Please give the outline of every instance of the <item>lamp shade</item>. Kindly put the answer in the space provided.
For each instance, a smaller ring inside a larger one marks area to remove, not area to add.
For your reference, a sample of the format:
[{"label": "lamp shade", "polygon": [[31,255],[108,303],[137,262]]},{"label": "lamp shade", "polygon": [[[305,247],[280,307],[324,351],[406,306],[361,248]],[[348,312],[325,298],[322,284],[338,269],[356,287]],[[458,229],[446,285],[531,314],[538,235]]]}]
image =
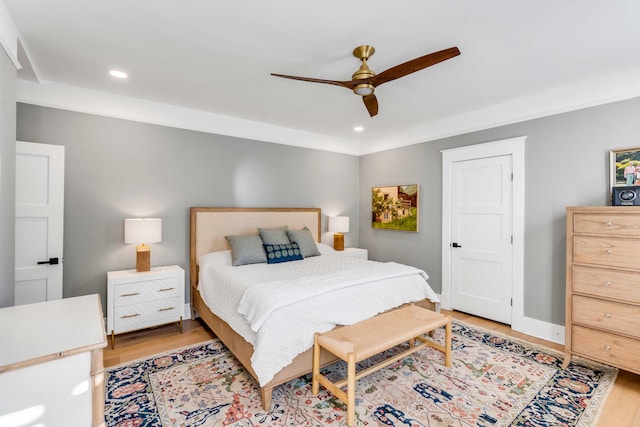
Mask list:
[{"label": "lamp shade", "polygon": [[161,242],[162,234],[161,219],[157,218],[136,218],[132,219],[125,219],[124,228],[124,241],[128,244],[144,244]]},{"label": "lamp shade", "polygon": [[328,229],[329,232],[344,233],[349,232],[349,217],[345,216],[338,216],[329,218]]}]

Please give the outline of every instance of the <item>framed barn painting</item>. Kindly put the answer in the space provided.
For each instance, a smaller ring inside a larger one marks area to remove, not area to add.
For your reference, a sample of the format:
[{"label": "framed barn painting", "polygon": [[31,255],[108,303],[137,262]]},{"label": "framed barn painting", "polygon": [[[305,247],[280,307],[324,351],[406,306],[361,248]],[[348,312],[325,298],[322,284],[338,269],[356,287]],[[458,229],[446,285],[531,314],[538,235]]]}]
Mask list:
[{"label": "framed barn painting", "polygon": [[372,227],[376,229],[397,230],[401,231],[418,232],[418,184],[405,185],[378,187],[373,187],[372,192]]}]

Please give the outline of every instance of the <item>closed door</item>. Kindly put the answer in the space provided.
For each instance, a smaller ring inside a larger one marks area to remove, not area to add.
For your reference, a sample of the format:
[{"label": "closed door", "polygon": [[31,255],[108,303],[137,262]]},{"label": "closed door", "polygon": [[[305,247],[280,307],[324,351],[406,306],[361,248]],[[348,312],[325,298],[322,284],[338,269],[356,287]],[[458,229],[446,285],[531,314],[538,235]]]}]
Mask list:
[{"label": "closed door", "polygon": [[53,300],[62,298],[63,272],[62,262],[63,256],[63,211],[64,189],[64,147],[60,146],[17,141],[16,146],[15,270],[15,304],[18,305]]},{"label": "closed door", "polygon": [[512,271],[512,210],[512,156],[506,155],[455,162],[451,166],[451,240],[450,244],[451,256],[451,304],[453,309],[469,313],[511,325]]}]

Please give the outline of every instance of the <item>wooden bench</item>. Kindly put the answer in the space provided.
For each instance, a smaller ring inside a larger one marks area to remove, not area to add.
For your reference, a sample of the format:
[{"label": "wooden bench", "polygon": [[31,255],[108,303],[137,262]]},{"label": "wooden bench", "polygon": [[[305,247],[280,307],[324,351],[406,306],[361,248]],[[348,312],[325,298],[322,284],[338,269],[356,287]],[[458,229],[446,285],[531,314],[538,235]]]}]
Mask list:
[{"label": "wooden bench", "polygon": [[[347,422],[350,427],[355,424],[355,381],[387,366],[427,346],[437,349],[445,353],[445,366],[451,367],[451,319],[447,316],[410,304],[410,305],[381,314],[353,325],[341,327],[322,334],[316,332],[314,339],[312,374],[312,393],[317,396],[321,384],[347,405]],[[321,349],[327,350],[347,363],[347,378],[334,383],[320,373],[320,355]],[[382,362],[356,373],[356,363],[406,342],[410,343],[408,349]],[[445,345],[442,345],[422,336],[444,325],[445,329]],[[341,389],[346,385],[346,393]]]}]

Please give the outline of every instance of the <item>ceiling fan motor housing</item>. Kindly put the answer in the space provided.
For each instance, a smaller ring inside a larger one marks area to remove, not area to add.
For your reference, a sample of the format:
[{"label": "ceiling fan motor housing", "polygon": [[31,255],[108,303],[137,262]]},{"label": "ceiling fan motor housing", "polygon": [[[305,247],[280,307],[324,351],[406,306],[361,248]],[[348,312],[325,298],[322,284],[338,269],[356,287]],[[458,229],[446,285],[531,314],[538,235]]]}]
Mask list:
[{"label": "ceiling fan motor housing", "polygon": [[[353,51],[353,55],[362,61],[360,68],[352,74],[352,81],[361,80],[370,78],[375,76],[375,73],[368,66],[366,61],[375,53],[374,46],[364,45],[358,47]],[[365,96],[373,94],[375,87],[369,83],[363,83],[361,84],[357,84],[353,87],[353,91],[356,95]]]}]

